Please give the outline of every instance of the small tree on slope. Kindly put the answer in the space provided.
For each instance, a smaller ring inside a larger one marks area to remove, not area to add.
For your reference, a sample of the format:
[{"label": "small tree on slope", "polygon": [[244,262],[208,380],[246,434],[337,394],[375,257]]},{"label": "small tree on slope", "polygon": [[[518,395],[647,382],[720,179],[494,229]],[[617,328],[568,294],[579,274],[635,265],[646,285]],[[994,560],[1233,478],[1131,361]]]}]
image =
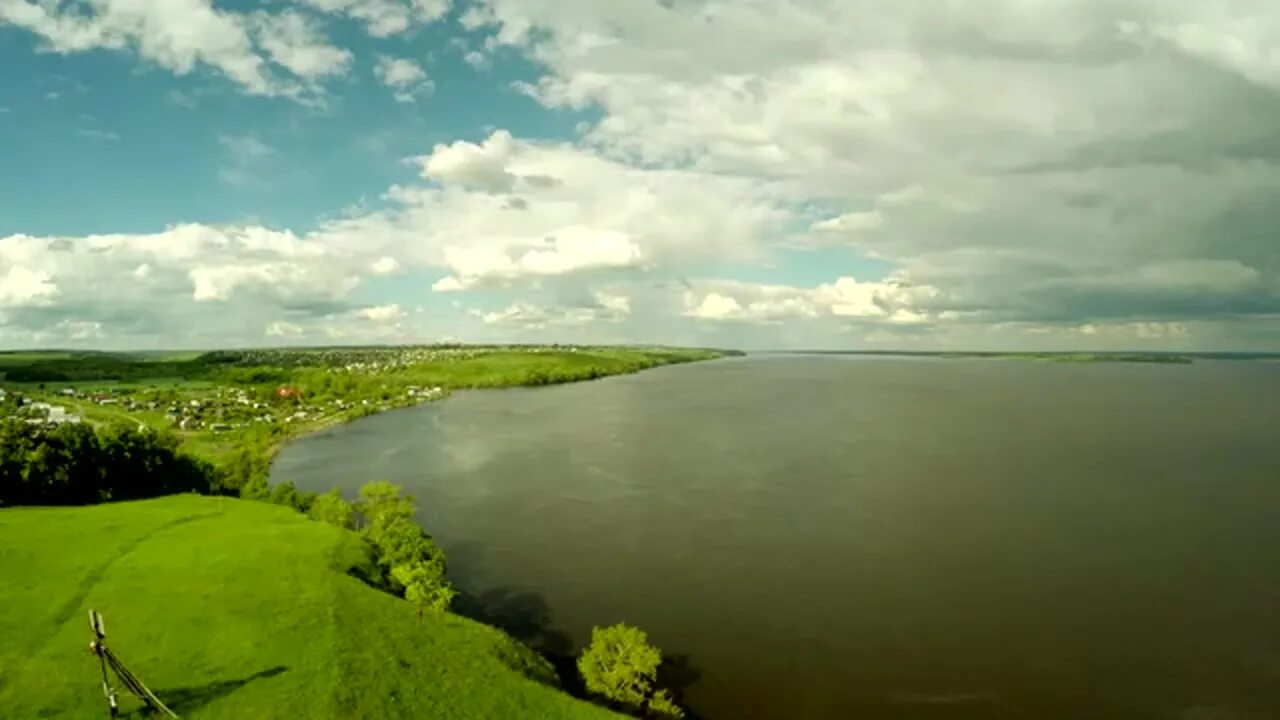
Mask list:
[{"label": "small tree on slope", "polygon": [[[649,643],[646,634],[637,628],[621,623],[613,626],[593,628],[591,643],[580,656],[577,664],[588,691],[633,710],[643,710],[655,696],[654,683],[662,660],[660,650]],[[657,705],[668,706],[679,711],[664,692]]]}]

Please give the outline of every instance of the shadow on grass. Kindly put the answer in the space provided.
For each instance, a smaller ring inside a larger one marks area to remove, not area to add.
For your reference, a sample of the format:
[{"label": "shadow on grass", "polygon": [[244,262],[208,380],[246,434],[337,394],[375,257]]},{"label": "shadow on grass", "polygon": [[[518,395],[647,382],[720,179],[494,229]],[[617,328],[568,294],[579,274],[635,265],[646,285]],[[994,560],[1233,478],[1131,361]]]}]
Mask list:
[{"label": "shadow on grass", "polygon": [[[256,680],[275,677],[287,671],[287,666],[275,666],[238,679],[218,681],[198,686],[156,690],[155,694],[176,714],[181,717],[229,695]],[[145,709],[129,717],[146,717],[150,714]]]},{"label": "shadow on grass", "polygon": [[[591,697],[587,692],[576,666],[575,647],[570,637],[553,626],[549,605],[541,595],[512,588],[497,588],[478,595],[462,592],[455,601],[453,611],[466,617],[500,629],[536,651],[550,662],[556,673],[560,688],[576,697],[599,703],[599,699]],[[678,703],[683,704],[684,692],[702,676],[701,671],[693,665],[689,655],[672,654],[665,656],[658,670],[658,686],[669,690]],[[700,720],[696,714],[686,708],[685,720]],[[538,676],[525,674],[533,679],[542,680]]]},{"label": "shadow on grass", "polygon": [[477,595],[463,591],[455,600],[452,610],[457,614],[500,629],[529,647],[547,659],[554,668],[561,688],[578,697],[585,697],[585,691],[575,665],[573,642],[566,633],[553,627],[549,605],[541,595],[509,588],[496,588]]}]

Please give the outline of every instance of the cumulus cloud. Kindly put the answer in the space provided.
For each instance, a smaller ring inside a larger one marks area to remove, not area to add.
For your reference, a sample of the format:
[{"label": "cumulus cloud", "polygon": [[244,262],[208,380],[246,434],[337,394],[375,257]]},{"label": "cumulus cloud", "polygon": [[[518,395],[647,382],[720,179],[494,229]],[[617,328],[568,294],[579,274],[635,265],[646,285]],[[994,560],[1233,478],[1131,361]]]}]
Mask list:
[{"label": "cumulus cloud", "polygon": [[493,192],[505,192],[514,188],[515,178],[506,168],[514,148],[514,142],[510,133],[499,129],[481,144],[462,141],[447,145],[437,144],[430,155],[418,159],[423,176],[444,184],[453,184],[472,187]]},{"label": "cumulus cloud", "polygon": [[395,258],[388,256],[383,256],[374,261],[370,266],[370,271],[375,275],[388,275],[396,272],[401,266],[399,262]]},{"label": "cumulus cloud", "polygon": [[[535,0],[485,0],[466,21],[491,33],[491,42],[523,50],[543,64],[547,74],[523,90],[549,107],[597,108],[603,118],[589,128],[588,140],[613,157],[775,180],[829,208],[787,241],[793,249],[840,244],[890,264],[898,274],[940,292],[902,321],[945,314],[976,328],[1092,322],[1111,324],[1272,321],[1280,314],[1280,258],[1266,228],[1280,225],[1280,212],[1265,201],[1280,190],[1280,145],[1274,141],[1272,117],[1280,110],[1279,17],[1265,2],[1193,6],[1138,2],[1086,3],[989,0],[973,4],[789,2],[720,4],[658,4],[626,0],[587,7]],[[693,307],[728,319],[771,315],[762,302],[723,293]]]},{"label": "cumulus cloud", "polygon": [[455,291],[531,277],[563,275],[585,270],[635,267],[643,262],[642,249],[630,238],[622,232],[579,226],[561,228],[538,244],[530,244],[525,238],[491,238],[483,245],[452,246],[445,248],[445,262],[455,273],[440,280],[433,287],[439,291]]},{"label": "cumulus cloud", "polygon": [[371,321],[383,323],[398,321],[404,317],[405,313],[398,304],[388,304],[386,305],[365,307],[355,311],[356,315],[360,317]]},{"label": "cumulus cloud", "polygon": [[367,32],[374,37],[387,37],[405,32],[417,24],[426,24],[440,19],[448,12],[450,5],[449,0],[299,0],[303,4],[320,12],[343,15],[363,24]]},{"label": "cumulus cloud", "polygon": [[[980,0],[970,3],[709,2],[476,0],[457,19],[470,33],[460,52],[523,53],[541,76],[517,88],[549,109],[585,111],[579,140],[547,143],[500,130],[441,142],[415,159],[422,179],[389,188],[380,209],[355,212],[298,235],[253,229],[274,250],[248,248],[245,227],[181,260],[136,250],[134,240],[96,260],[112,271],[138,273],[145,286],[179,293],[188,309],[265,297],[272,312],[253,320],[294,323],[311,337],[307,318],[330,317],[350,338],[374,323],[344,303],[365,278],[401,273],[490,309],[462,316],[486,328],[621,328],[654,339],[909,346],[1247,344],[1280,347],[1280,292],[1280,148],[1274,125],[1280,110],[1280,13],[1260,0],[1226,4]],[[178,74],[207,65],[257,95],[299,93],[350,65],[289,9],[272,16],[287,47],[271,49],[254,17],[215,9],[207,0],[98,0],[82,13],[61,4],[0,0],[0,19],[38,33],[58,53],[101,48],[129,49]],[[121,323],[78,304],[89,258],[46,247],[0,267],[6,301],[23,295],[16,288],[55,288],[9,312],[34,318],[52,302],[108,329]],[[359,21],[371,34],[392,35],[445,15],[447,3],[382,0],[305,0],[304,6]],[[430,81],[419,65],[384,57],[375,70],[380,81],[411,98]],[[807,281],[741,282],[763,277],[782,260]],[[171,18],[188,15],[201,34],[176,34]],[[253,158],[250,142],[227,149]],[[25,248],[30,239],[0,241]]]},{"label": "cumulus cloud", "polygon": [[514,328],[528,330],[551,328],[580,327],[602,322],[616,322],[626,317],[630,312],[629,300],[624,296],[601,293],[596,295],[594,304],[584,307],[560,306],[541,306],[528,302],[517,302],[501,310],[489,312],[473,310],[470,314],[480,319],[485,325],[503,328]]},{"label": "cumulus cloud", "polygon": [[43,271],[36,271],[20,266],[11,266],[0,279],[0,309],[16,307],[49,305],[58,293],[58,286],[51,281],[50,273]]},{"label": "cumulus cloud", "polygon": [[178,75],[186,75],[203,66],[219,72],[249,94],[270,96],[280,95],[303,99],[314,99],[316,81],[341,72],[350,58],[349,52],[329,45],[314,26],[296,12],[244,14],[218,8],[209,0],[96,0],[88,4],[36,2],[32,0],[1,0],[0,25],[15,25],[41,37],[47,50],[68,54],[98,49],[131,50],[143,58]]},{"label": "cumulus cloud", "polygon": [[379,81],[394,91],[394,97],[397,102],[406,103],[414,102],[420,96],[431,92],[433,85],[426,73],[418,64],[410,60],[385,56],[379,56],[375,69],[375,75]]},{"label": "cumulus cloud", "polygon": [[917,286],[901,281],[862,282],[850,277],[841,277],[834,281],[809,288],[716,280],[698,282],[684,293],[685,316],[707,320],[725,320],[773,323],[820,319],[836,321],[875,321],[896,324],[916,324],[932,320],[921,303],[937,296],[937,288]]},{"label": "cumulus cloud", "polygon": [[347,50],[333,46],[325,40],[317,24],[298,12],[287,10],[279,14],[257,13],[254,17],[254,27],[259,45],[273,61],[297,76],[305,78],[322,78],[327,76],[344,74],[352,59],[352,54]]},{"label": "cumulus cloud", "polygon": [[129,338],[145,338],[145,344],[204,336],[209,344],[232,343],[259,335],[263,316],[294,323],[350,311],[349,295],[365,277],[349,269],[356,261],[373,262],[361,249],[311,241],[287,232],[255,227],[214,227],[202,225],[179,225],[158,233],[134,235],[99,235],[77,238],[11,236],[0,238],[0,311],[6,339],[48,337],[62,322],[83,324],[64,328],[97,326],[119,344]]}]

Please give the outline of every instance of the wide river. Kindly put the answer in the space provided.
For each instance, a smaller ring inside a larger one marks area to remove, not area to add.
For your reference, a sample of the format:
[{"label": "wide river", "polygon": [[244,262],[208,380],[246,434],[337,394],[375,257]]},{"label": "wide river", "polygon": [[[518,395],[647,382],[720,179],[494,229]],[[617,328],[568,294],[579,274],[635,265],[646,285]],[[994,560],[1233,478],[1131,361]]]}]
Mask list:
[{"label": "wide river", "polygon": [[652,370],[641,374],[550,388],[466,392],[434,404],[379,415],[303,439],[281,452],[272,475],[307,489],[354,488],[373,478],[401,483],[418,498],[423,522],[447,553],[456,582],[473,598],[466,605],[551,651],[582,644],[592,626],[624,621],[640,626],[679,663],[673,676],[697,716],[714,720],[751,718],[1249,720],[1280,717],[1280,364],[1212,362],[1167,365],[801,356],[754,356]]}]

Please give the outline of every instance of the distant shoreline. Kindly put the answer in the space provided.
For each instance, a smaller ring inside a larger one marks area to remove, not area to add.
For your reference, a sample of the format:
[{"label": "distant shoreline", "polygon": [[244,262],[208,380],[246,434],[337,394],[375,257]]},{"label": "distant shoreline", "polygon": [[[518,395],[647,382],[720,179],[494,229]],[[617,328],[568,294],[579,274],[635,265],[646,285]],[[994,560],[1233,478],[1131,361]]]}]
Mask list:
[{"label": "distant shoreline", "polygon": [[1169,364],[1189,364],[1197,361],[1218,360],[1241,361],[1280,361],[1280,353],[1207,351],[1203,352],[1126,351],[1081,352],[1077,351],[1016,352],[1010,351],[922,351],[900,350],[762,350],[748,353],[754,355],[828,355],[886,357],[903,357],[949,359],[1003,359],[1060,362],[1115,362]]}]

